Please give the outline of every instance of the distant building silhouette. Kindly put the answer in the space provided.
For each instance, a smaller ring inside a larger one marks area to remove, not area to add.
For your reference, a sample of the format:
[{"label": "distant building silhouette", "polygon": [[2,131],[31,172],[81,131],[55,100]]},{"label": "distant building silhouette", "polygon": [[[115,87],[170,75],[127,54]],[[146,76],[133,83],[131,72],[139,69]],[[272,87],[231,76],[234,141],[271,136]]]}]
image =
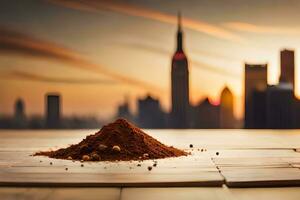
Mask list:
[{"label": "distant building silhouette", "polygon": [[165,128],[166,124],[166,116],[161,107],[159,100],[155,99],[149,95],[146,96],[146,97],[142,99],[138,99],[138,113],[137,122],[140,127],[145,128]]},{"label": "distant building silhouette", "polygon": [[186,56],[183,50],[183,34],[181,24],[181,17],[179,12],[178,17],[177,43],[177,48],[175,53],[172,58],[171,81],[171,98],[172,102],[171,115],[171,128],[189,128],[189,112],[190,108],[189,99],[189,78],[188,61]]},{"label": "distant building silhouette", "polygon": [[25,128],[26,124],[25,106],[25,105],[23,100],[19,98],[15,103],[14,118],[14,124],[15,128]]},{"label": "distant building silhouette", "polygon": [[253,97],[253,93],[256,91],[264,91],[267,87],[267,64],[263,64],[255,65],[245,63],[245,93],[244,91],[245,98],[244,96],[245,102],[244,101],[245,108],[245,112],[244,127],[247,128],[255,128],[254,121],[254,116]]},{"label": "distant building silhouette", "polygon": [[293,88],[292,84],[288,83],[280,83],[279,85],[269,86],[267,90],[267,128],[276,129],[286,129],[293,128],[293,113],[294,97]]},{"label": "distant building silhouette", "polygon": [[220,128],[220,106],[211,104],[208,98],[205,98],[205,99],[195,106],[194,105],[191,114],[192,112],[192,120],[191,118],[192,124],[192,128],[198,128],[207,129],[216,128]]},{"label": "distant building silhouette", "polygon": [[253,112],[252,113],[253,119],[253,123],[251,128],[259,129],[263,129],[267,128],[267,90],[265,89],[261,90],[257,89],[253,91],[252,98],[252,108]]},{"label": "distant building silhouette", "polygon": [[221,94],[220,103],[220,128],[234,128],[235,126],[234,124],[235,122],[233,110],[234,103],[233,100],[234,98],[232,93],[228,87],[226,87],[222,90]]},{"label": "distant building silhouette", "polygon": [[61,108],[60,95],[58,94],[46,94],[46,127],[49,128],[60,128],[61,122]]},{"label": "distant building silhouette", "polygon": [[300,129],[300,100],[295,97],[295,96],[294,94],[293,110],[293,128]]},{"label": "distant building silhouette", "polygon": [[122,103],[122,104],[118,106],[117,118],[124,118],[131,121],[134,121],[134,117],[130,110],[129,102],[127,97],[126,96],[124,103]]},{"label": "distant building silhouette", "polygon": [[270,86],[267,85],[267,66],[257,66],[254,68],[246,65],[245,84],[245,128],[258,128],[281,129],[300,128],[300,101],[294,96],[295,70],[294,51],[284,49],[280,52],[281,74],[279,80],[279,84]]},{"label": "distant building silhouette", "polygon": [[293,86],[292,87],[294,91],[295,79],[295,64],[294,51],[285,49],[280,52],[280,60],[281,68],[280,83],[289,83]]},{"label": "distant building silhouette", "polygon": [[15,107],[14,118],[19,121],[21,121],[25,119],[25,108],[24,101],[21,99],[17,99],[17,101],[15,103]]}]

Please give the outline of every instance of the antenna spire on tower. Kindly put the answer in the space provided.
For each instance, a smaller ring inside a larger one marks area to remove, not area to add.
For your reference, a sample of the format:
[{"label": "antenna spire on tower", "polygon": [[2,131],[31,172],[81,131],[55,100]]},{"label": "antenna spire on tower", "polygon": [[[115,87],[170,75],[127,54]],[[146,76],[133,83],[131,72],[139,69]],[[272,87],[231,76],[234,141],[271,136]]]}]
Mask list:
[{"label": "antenna spire on tower", "polygon": [[182,30],[181,17],[181,13],[182,12],[178,11],[177,18],[178,22],[176,23],[178,23],[177,38],[177,52],[182,52],[183,50],[183,35]]},{"label": "antenna spire on tower", "polygon": [[177,15],[178,25],[178,31],[181,31],[182,29],[181,17],[181,13],[179,10]]}]

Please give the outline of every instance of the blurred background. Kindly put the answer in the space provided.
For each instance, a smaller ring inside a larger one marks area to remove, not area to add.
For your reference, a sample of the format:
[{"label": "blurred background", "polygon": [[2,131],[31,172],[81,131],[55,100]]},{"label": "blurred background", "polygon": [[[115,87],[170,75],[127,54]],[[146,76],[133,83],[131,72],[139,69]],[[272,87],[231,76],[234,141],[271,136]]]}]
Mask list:
[{"label": "blurred background", "polygon": [[299,59],[300,37],[299,13],[300,2],[295,0],[266,0],[262,1],[226,0],[222,1],[202,0],[105,0],[25,0],[0,0],[0,128],[36,129],[49,128],[53,129],[100,128],[103,124],[119,117],[125,118],[144,128],[257,128],[288,129],[300,127],[300,103],[298,99],[300,92],[297,64]]}]

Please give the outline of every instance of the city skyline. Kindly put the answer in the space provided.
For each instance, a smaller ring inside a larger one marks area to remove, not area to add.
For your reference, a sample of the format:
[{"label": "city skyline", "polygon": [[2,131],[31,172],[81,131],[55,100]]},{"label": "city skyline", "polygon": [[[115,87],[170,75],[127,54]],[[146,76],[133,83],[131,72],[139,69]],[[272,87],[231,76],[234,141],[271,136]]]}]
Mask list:
[{"label": "city skyline", "polygon": [[[194,2],[189,5],[182,3],[176,3],[176,8],[172,5],[159,1],[144,3],[133,1],[125,5],[117,0],[107,4],[103,1],[96,5],[94,1],[86,1],[85,5],[77,2],[57,1],[17,3],[18,7],[7,1],[2,3],[0,41],[11,48],[1,48],[0,60],[1,68],[1,85],[0,114],[13,114],[13,103],[19,96],[25,100],[28,114],[43,114],[44,93],[55,91],[63,95],[63,115],[95,115],[101,117],[114,116],[116,107],[123,101],[125,95],[129,94],[131,99],[137,99],[144,96],[149,92],[161,101],[165,110],[170,111],[170,58],[175,49],[176,16],[177,10],[182,10],[186,42],[185,47],[189,61],[190,69],[191,102],[194,106],[208,96],[213,101],[218,101],[222,89],[227,86],[232,90],[235,97],[235,113],[240,119],[243,115],[243,70],[245,62],[256,63],[268,63],[268,84],[275,84],[279,79],[279,50],[285,48],[297,50],[300,42],[297,38],[299,32],[297,28],[290,29],[297,14],[285,4],[278,2],[278,9],[273,10],[275,18],[279,20],[274,24],[270,23],[269,17],[263,17],[263,21],[259,21],[259,16],[263,15],[261,10],[265,9],[271,12],[273,8],[268,8],[270,1],[262,3],[256,1],[247,4],[248,11],[243,15],[244,6],[236,2],[236,6],[240,9],[237,14],[227,14],[221,18],[207,13],[203,14],[204,7],[215,12],[213,3],[203,1],[202,3]],[[29,53],[21,52],[20,48],[16,48],[24,38],[29,39],[29,47],[40,47]],[[250,19],[250,13],[255,7],[260,11],[254,19]],[[25,14],[28,8],[35,10],[34,14]],[[8,39],[14,42],[14,49],[9,46]],[[290,11],[284,18],[280,18],[286,10]],[[67,27],[63,30],[56,30],[56,26]],[[196,7],[190,12],[186,12],[191,6]],[[137,7],[147,12],[137,12]],[[296,79],[296,94],[299,94],[297,84]],[[51,19],[54,13],[59,17]],[[299,59],[296,53],[296,67]],[[46,51],[40,52],[46,45]],[[224,6],[224,11],[231,8]],[[152,90],[157,88],[165,91]],[[131,106],[135,107],[132,102],[136,102],[131,100]],[[136,87],[139,83],[143,87]],[[59,21],[62,16],[65,20]],[[270,42],[275,38],[276,42]],[[17,12],[17,16],[12,15]],[[40,20],[36,19],[39,15]]]},{"label": "city skyline", "polygon": [[[188,82],[189,78],[188,61],[183,49],[184,43],[184,33],[181,26],[181,17],[178,13],[177,48],[172,58],[171,75],[172,110],[168,113],[162,109],[160,101],[147,94],[144,98],[137,99],[136,103],[138,107],[137,113],[133,113],[129,106],[128,97],[123,103],[118,106],[116,114],[113,118],[123,118],[135,123],[142,128],[146,128],[197,129],[236,128],[257,129],[294,129],[299,127],[300,100],[295,97],[295,92],[294,88],[295,82],[295,52],[287,49],[280,51],[280,59],[281,67],[280,82],[274,86],[267,83],[268,64],[251,64],[245,63],[245,71],[244,94],[245,110],[244,123],[234,118],[233,111],[234,99],[231,91],[227,86],[222,90],[218,104],[211,103],[208,97],[196,105],[191,105],[189,101],[189,86]],[[38,128],[56,129],[65,128],[90,128],[102,124],[94,118],[85,119],[81,117],[66,118],[61,112],[61,95],[57,93],[45,93],[45,113],[43,117],[26,117],[25,104],[22,99],[15,100],[14,117],[0,117],[0,128],[19,128],[23,129]]]}]

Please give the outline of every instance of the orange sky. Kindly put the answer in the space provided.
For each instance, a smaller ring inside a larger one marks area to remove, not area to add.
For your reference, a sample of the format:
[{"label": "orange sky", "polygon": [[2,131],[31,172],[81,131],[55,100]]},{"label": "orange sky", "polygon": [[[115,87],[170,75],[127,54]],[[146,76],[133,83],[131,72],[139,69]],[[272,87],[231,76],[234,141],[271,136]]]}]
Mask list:
[{"label": "orange sky", "polygon": [[[129,5],[119,1],[81,1],[51,0],[38,2],[29,0],[15,5],[14,0],[10,2],[0,3],[0,103],[0,113],[9,114],[13,112],[14,101],[19,97],[24,98],[28,115],[44,113],[44,94],[48,92],[58,92],[62,94],[63,104],[63,114],[68,115],[94,115],[104,118],[108,118],[115,114],[117,105],[123,101],[126,94],[130,97],[132,108],[135,109],[135,99],[149,93],[160,99],[166,111],[170,106],[170,75],[171,57],[175,47],[176,21],[176,12],[180,9],[183,14],[183,22],[185,42],[184,48],[189,59],[190,70],[191,102],[195,104],[208,95],[214,101],[218,101],[220,91],[227,84],[235,96],[235,115],[241,118],[243,114],[243,72],[244,62],[259,63],[269,63],[268,81],[271,85],[277,82],[279,73],[279,51],[283,48],[296,49],[296,66],[299,59],[297,52],[300,47],[300,28],[297,23],[298,12],[296,8],[300,8],[300,4],[292,5],[283,4],[278,8],[270,7],[271,1],[262,2],[254,0],[248,3],[238,3],[232,0],[228,3],[204,1],[187,2],[175,1],[171,4],[166,1],[155,0],[151,2],[143,3],[133,0]],[[235,3],[236,12],[231,12],[230,2]],[[297,77],[296,79],[296,93],[300,95]]]}]

